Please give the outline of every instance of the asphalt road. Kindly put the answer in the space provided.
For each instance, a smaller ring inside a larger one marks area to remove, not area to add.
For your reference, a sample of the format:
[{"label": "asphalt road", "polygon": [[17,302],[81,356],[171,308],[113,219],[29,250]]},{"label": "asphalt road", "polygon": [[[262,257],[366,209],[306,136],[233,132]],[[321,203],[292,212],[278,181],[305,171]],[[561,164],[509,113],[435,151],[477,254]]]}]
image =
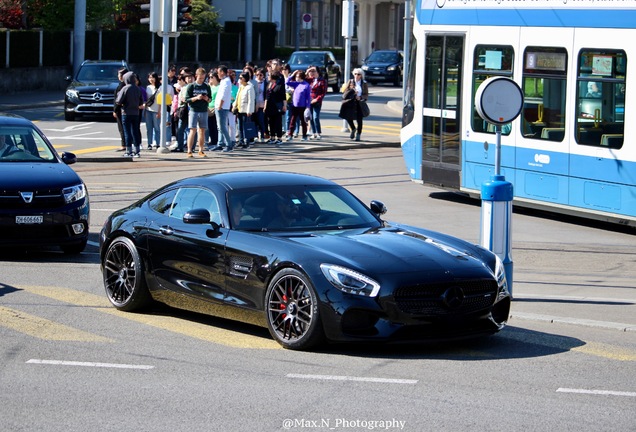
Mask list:
[{"label": "asphalt road", "polygon": [[[270,337],[266,329],[158,306],[147,314],[121,313],[110,307],[103,292],[96,245],[97,235],[107,215],[173,179],[211,172],[245,169],[285,170],[320,175],[347,187],[366,202],[376,198],[388,205],[387,219],[426,226],[475,242],[479,240],[480,203],[410,182],[398,147],[376,147],[335,151],[239,153],[189,162],[178,159],[149,159],[131,163],[80,162],[74,166],[88,185],[92,206],[90,246],[78,257],[68,257],[55,251],[0,255],[0,431],[114,431],[129,430],[148,431],[407,430],[411,431],[516,430],[551,431],[633,431],[636,420],[636,235],[606,225],[534,212],[515,212],[513,219],[514,300],[508,328],[495,336],[468,342],[403,346],[335,345],[310,353],[282,350]],[[87,139],[86,149],[96,144]]]}]

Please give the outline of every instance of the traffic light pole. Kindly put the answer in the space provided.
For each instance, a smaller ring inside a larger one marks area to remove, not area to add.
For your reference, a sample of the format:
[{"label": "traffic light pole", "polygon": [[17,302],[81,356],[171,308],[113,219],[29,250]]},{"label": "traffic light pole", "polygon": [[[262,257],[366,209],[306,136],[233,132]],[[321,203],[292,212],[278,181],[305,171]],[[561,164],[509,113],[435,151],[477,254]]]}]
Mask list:
[{"label": "traffic light pole", "polygon": [[[163,2],[162,24],[162,31],[158,32],[162,39],[162,78],[161,88],[163,104],[163,109],[161,110],[160,123],[160,145],[156,153],[170,153],[167,143],[169,139],[168,135],[168,117],[169,113],[167,107],[167,98],[168,88],[167,73],[169,65],[169,38],[179,36],[178,32],[172,32],[173,16],[173,0],[159,0]],[[172,121],[175,120],[173,115]]]}]

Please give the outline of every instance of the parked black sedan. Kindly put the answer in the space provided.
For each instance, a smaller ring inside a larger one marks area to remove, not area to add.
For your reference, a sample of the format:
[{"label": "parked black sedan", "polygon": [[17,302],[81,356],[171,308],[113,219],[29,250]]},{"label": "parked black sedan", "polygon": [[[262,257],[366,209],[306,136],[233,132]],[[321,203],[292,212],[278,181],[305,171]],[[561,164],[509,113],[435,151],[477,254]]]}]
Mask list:
[{"label": "parked black sedan", "polygon": [[299,70],[305,71],[311,66],[316,66],[322,76],[325,80],[327,84],[335,93],[339,92],[343,81],[343,74],[341,66],[338,64],[334,55],[331,51],[294,51],[287,62],[290,67],[292,72]]},{"label": "parked black sedan", "polygon": [[362,68],[365,73],[365,80],[373,85],[381,82],[386,82],[393,83],[394,86],[400,86],[403,76],[403,55],[401,51],[395,50],[377,50],[370,54],[363,62]]},{"label": "parked black sedan", "polygon": [[183,179],[163,187],[128,207],[113,213],[106,221],[100,236],[101,265],[106,293],[111,303],[120,310],[132,311],[143,307],[152,299],[177,307],[267,326],[273,338],[286,348],[308,349],[323,341],[389,341],[450,339],[495,333],[506,325],[511,302],[502,262],[489,251],[456,238],[427,230],[383,221],[380,216],[387,210],[381,202],[373,201],[368,208],[347,190],[331,181],[306,175],[276,172],[235,172]]},{"label": "parked black sedan", "polygon": [[30,120],[11,114],[0,114],[0,247],[7,247],[60,246],[65,253],[79,253],[86,247],[89,231],[89,199],[86,187],[80,178],[68,165],[75,163],[77,159],[73,153],[63,153],[60,157],[42,132]]}]

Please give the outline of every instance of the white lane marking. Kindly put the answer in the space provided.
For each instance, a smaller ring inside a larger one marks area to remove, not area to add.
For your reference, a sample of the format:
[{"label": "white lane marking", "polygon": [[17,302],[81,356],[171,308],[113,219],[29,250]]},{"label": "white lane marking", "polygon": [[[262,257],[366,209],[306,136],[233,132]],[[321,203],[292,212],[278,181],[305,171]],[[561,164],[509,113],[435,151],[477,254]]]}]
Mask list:
[{"label": "white lane marking", "polygon": [[613,391],[609,390],[598,390],[578,389],[564,388],[560,388],[556,390],[557,392],[570,393],[584,394],[603,395],[619,396],[636,397],[636,392]]},{"label": "white lane marking", "polygon": [[416,384],[419,380],[403,379],[394,379],[382,378],[366,377],[344,376],[322,375],[294,374],[287,374],[286,378],[302,379],[325,380],[347,381],[370,382],[378,383],[401,384],[410,384],[412,385]]},{"label": "white lane marking", "polygon": [[636,325],[634,324],[601,321],[595,320],[572,318],[530,313],[512,312],[511,314],[511,318],[523,319],[535,321],[570,324],[584,326],[619,330],[625,332],[631,332],[636,331]]},{"label": "white lane marking", "polygon": [[94,367],[107,368],[132,369],[140,369],[144,370],[153,369],[155,366],[147,365],[117,364],[106,363],[90,362],[68,361],[56,360],[52,360],[30,359],[25,363],[32,364],[61,365],[68,366]]},{"label": "white lane marking", "polygon": [[636,303],[636,299],[632,298],[631,299],[621,298],[596,297],[578,296],[547,295],[539,294],[521,294],[515,293],[515,299],[535,299],[556,300],[560,300],[576,302],[576,301],[583,302],[593,302],[616,303],[623,303],[634,304]]}]

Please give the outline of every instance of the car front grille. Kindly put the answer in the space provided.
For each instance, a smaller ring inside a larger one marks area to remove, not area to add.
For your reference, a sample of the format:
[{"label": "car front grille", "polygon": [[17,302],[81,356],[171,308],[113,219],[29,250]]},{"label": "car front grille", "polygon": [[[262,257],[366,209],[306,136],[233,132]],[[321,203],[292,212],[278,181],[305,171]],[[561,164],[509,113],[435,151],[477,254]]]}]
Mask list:
[{"label": "car front grille", "polygon": [[113,104],[114,100],[114,93],[109,92],[93,91],[88,92],[79,92],[79,98],[82,103],[96,103]]},{"label": "car front grille", "polygon": [[[12,210],[47,209],[54,209],[59,208],[65,205],[65,201],[61,189],[41,189],[33,191],[26,191],[6,190],[0,189],[0,209],[5,210]],[[33,197],[30,203],[26,202],[21,193],[22,192],[33,192]]]},{"label": "car front grille", "polygon": [[398,288],[393,295],[399,310],[405,313],[427,317],[442,317],[447,315],[464,314],[475,312],[488,308],[494,303],[497,292],[497,285],[495,280],[473,280],[434,284],[422,284]]}]

